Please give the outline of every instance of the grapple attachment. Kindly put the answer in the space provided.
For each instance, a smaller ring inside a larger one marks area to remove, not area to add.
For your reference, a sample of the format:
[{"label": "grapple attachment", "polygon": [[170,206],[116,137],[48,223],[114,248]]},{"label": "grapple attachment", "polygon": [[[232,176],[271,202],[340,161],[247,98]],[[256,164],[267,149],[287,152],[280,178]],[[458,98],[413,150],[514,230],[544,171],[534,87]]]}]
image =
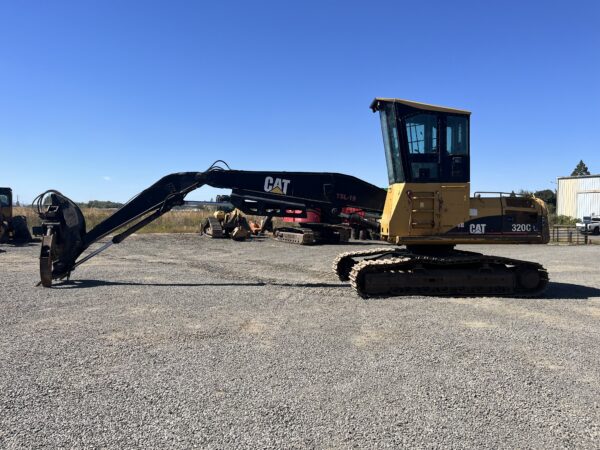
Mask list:
[{"label": "grapple attachment", "polygon": [[[52,280],[66,278],[78,266],[112,245],[120,243],[127,237],[170,210],[174,205],[181,205],[186,194],[204,184],[205,172],[185,172],[167,175],[134,197],[121,208],[87,232],[84,217],[79,207],[67,197],[55,190],[46,191],[33,201],[42,222],[43,241],[40,258],[40,272],[41,284],[45,287],[51,287]],[[78,260],[81,254],[91,245],[123,228],[127,228],[114,236],[101,247]]]},{"label": "grapple attachment", "polygon": [[43,237],[40,256],[40,272],[41,284],[45,287],[50,287],[53,279],[61,279],[69,276],[75,265],[75,262],[81,253],[85,250],[84,239],[86,228],[85,220],[79,207],[71,200],[59,192],[51,190],[45,192],[36,198],[35,202],[39,216],[42,221],[42,229]]}]

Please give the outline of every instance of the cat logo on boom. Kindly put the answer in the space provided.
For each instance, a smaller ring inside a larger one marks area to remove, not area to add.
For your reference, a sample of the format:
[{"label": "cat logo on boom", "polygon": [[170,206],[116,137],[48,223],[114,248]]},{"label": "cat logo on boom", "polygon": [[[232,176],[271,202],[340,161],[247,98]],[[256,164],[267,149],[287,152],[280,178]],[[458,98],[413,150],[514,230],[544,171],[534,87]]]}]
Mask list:
[{"label": "cat logo on boom", "polygon": [[268,175],[265,179],[264,188],[265,192],[282,195],[286,195],[288,187],[290,180],[286,179],[278,178],[274,178]]},{"label": "cat logo on boom", "polygon": [[470,224],[469,229],[469,233],[472,234],[485,234],[485,229],[487,224]]}]

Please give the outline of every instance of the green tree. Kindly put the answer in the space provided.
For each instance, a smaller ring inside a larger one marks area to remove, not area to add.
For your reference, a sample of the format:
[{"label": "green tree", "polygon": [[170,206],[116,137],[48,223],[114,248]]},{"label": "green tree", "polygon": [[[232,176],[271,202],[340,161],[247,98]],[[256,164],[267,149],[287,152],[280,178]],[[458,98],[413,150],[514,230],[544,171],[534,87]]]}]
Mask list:
[{"label": "green tree", "polygon": [[541,199],[542,200],[547,203],[547,204],[556,206],[556,195],[555,191],[548,189],[544,189],[546,190],[539,190],[534,192],[534,196]]},{"label": "green tree", "polygon": [[571,176],[579,176],[590,175],[589,169],[588,168],[582,160],[580,160],[576,167],[571,174]]}]

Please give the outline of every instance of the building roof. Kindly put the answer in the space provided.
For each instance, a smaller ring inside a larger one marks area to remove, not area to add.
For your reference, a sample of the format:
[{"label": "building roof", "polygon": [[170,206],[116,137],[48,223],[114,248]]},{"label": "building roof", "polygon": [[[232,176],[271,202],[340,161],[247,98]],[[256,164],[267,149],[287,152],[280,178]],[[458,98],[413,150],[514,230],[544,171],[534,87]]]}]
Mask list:
[{"label": "building roof", "polygon": [[596,174],[594,175],[590,175],[572,176],[568,176],[558,177],[556,178],[560,180],[563,179],[572,179],[591,178],[596,178],[600,177],[600,174]]},{"label": "building roof", "polygon": [[455,114],[470,115],[471,113],[470,111],[434,105],[423,103],[408,100],[393,98],[375,98],[369,107],[375,112],[379,110],[379,102],[390,103],[399,103],[413,108],[432,111],[453,113]]}]

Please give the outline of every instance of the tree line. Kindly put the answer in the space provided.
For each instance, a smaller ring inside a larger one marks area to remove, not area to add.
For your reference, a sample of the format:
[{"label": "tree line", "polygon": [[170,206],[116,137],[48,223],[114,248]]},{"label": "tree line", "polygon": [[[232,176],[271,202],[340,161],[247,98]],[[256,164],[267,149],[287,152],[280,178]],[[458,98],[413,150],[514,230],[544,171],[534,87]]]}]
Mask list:
[{"label": "tree line", "polygon": [[77,202],[77,205],[82,208],[89,208],[110,209],[116,209],[120,208],[124,205],[123,203],[108,201],[93,200],[86,202]]}]

